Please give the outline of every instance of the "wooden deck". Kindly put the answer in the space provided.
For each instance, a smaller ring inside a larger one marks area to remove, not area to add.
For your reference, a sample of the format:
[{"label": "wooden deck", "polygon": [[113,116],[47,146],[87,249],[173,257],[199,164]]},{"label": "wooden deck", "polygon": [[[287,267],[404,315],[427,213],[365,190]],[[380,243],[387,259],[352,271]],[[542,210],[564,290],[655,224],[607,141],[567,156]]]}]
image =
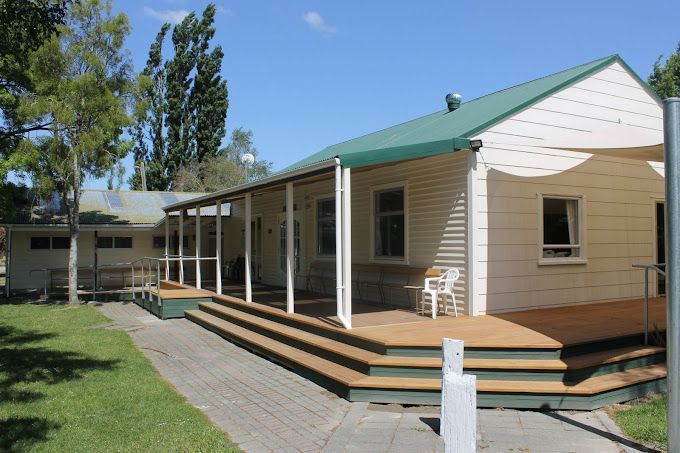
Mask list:
[{"label": "wooden deck", "polygon": [[[464,339],[466,349],[465,372],[477,375],[478,404],[483,407],[590,409],[643,396],[665,389],[665,348],[661,345],[644,345],[641,341],[643,312],[641,300],[623,301],[472,317],[441,316],[435,320],[419,314],[413,309],[353,302],[353,329],[344,329],[337,320],[335,299],[296,291],[296,313],[285,313],[286,290],[257,284],[253,288],[253,303],[244,302],[244,287],[239,284],[224,284],[224,295],[172,282],[162,282],[160,296],[184,293],[207,299],[184,312],[185,317],[225,338],[283,365],[352,401],[411,404],[439,404],[441,380],[441,342],[444,337]],[[656,299],[651,302],[650,325],[652,332],[665,330],[665,299]]]},{"label": "wooden deck", "polygon": [[[387,346],[440,347],[443,337],[462,339],[468,348],[559,348],[635,335],[643,332],[643,299],[578,305],[567,307],[540,309],[491,315],[453,317],[441,315],[434,321],[429,315],[423,316],[412,309],[365,303],[357,300],[353,301],[352,330],[344,329],[336,315],[335,298],[317,296],[296,290],[295,314],[285,314],[286,300],[286,289],[260,285],[253,285],[253,303],[265,311],[275,310],[279,314],[312,325],[328,329],[339,330],[347,334]],[[666,323],[666,303],[664,297],[650,299],[649,331],[664,331]],[[223,296],[244,303],[245,291],[241,284],[226,283],[223,287]],[[210,291],[201,290],[215,297],[220,297]]]}]

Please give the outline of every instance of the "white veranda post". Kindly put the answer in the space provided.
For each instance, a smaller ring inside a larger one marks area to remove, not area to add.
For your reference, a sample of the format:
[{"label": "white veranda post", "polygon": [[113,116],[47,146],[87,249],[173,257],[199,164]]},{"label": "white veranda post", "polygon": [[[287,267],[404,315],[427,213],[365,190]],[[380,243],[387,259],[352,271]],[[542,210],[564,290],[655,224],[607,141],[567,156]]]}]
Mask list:
[{"label": "white veranda post", "polygon": [[221,210],[222,204],[221,200],[216,201],[215,234],[215,255],[216,261],[215,266],[216,290],[217,294],[222,294],[222,278],[221,274],[222,252],[222,217]]},{"label": "white veranda post", "polygon": [[251,270],[251,256],[252,246],[251,235],[252,208],[251,193],[245,193],[245,264],[245,268],[244,272],[245,278],[246,302],[252,302]]},{"label": "white veranda post", "polygon": [[343,284],[344,288],[343,293],[344,301],[343,305],[344,317],[346,321],[346,328],[352,328],[352,272],[351,268],[352,264],[352,243],[351,236],[352,232],[351,223],[351,180],[349,168],[343,168],[343,178],[342,231],[343,237],[342,242],[343,252],[342,250],[343,262]]},{"label": "white veranda post", "polygon": [[351,329],[351,209],[351,185],[349,177],[350,169],[342,169],[338,161],[335,168],[335,196],[336,260],[336,291],[337,315],[344,327]]},{"label": "white veranda post", "polygon": [[179,280],[180,284],[184,284],[184,268],[183,253],[184,243],[183,239],[184,235],[184,217],[185,209],[180,209],[179,217],[178,236],[179,234],[178,243],[179,267]]},{"label": "white veranda post", "polygon": [[169,281],[169,262],[168,258],[169,254],[169,247],[170,225],[170,218],[169,213],[165,212],[165,239],[164,243],[165,265],[165,279]]},{"label": "white veranda post", "polygon": [[286,183],[286,277],[287,299],[287,313],[294,313],[294,303],[295,259],[294,232],[295,232],[294,211],[293,182]]},{"label": "white veranda post", "polygon": [[200,289],[202,285],[201,278],[201,263],[200,259],[201,255],[201,210],[200,206],[196,206],[195,211],[196,220],[195,235],[195,262],[196,284],[196,288]]}]

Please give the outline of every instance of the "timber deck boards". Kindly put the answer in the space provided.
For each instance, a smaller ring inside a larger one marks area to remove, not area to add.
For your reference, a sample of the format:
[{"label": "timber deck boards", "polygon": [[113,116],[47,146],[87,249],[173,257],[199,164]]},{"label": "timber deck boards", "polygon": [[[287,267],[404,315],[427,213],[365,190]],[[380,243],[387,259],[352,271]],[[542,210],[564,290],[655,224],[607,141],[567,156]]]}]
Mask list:
[{"label": "timber deck boards", "polygon": [[[456,338],[465,341],[466,348],[554,349],[642,334],[643,330],[643,303],[641,299],[597,303],[555,308],[547,308],[492,315],[470,316],[441,316],[434,320],[429,317],[419,315],[413,310],[353,302],[353,330],[343,329],[337,317],[328,315],[335,310],[335,299],[330,297],[320,297],[296,290],[295,309],[305,313],[288,313],[284,311],[286,291],[261,285],[253,291],[254,302],[248,303],[235,295],[241,295],[242,285],[226,284],[223,288],[226,294],[220,295],[205,289],[198,290],[190,286],[170,281],[161,283],[162,288],[169,287],[190,289],[199,292],[202,297],[211,297],[218,303],[222,301],[318,328],[354,337],[385,347],[408,347],[439,348],[443,337]],[[649,324],[651,331],[656,326],[665,331],[666,319],[666,301],[663,297],[650,299],[650,317]]]},{"label": "timber deck boards", "polygon": [[[160,298],[165,300],[174,299],[188,299],[211,298],[210,294],[204,291],[195,289],[160,289]],[[158,295],[159,292],[156,288],[151,289],[151,294]]]}]

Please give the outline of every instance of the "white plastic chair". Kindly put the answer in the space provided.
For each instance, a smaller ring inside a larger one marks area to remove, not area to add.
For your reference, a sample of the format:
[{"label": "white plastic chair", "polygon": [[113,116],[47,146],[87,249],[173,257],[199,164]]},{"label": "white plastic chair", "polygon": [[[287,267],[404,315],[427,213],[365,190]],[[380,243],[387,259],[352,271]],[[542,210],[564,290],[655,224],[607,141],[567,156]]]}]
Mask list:
[{"label": "white plastic chair", "polygon": [[[441,294],[444,308],[444,313],[447,314],[448,310],[447,298],[450,297],[454,308],[455,316],[458,316],[456,300],[455,301],[454,286],[455,282],[459,279],[460,273],[458,269],[453,268],[444,272],[441,276],[433,278],[426,278],[424,282],[424,288],[422,291],[421,302],[424,314],[426,304],[429,303],[432,308],[432,318],[436,319],[439,308],[439,304],[438,299]],[[425,299],[429,296],[429,302]]]}]

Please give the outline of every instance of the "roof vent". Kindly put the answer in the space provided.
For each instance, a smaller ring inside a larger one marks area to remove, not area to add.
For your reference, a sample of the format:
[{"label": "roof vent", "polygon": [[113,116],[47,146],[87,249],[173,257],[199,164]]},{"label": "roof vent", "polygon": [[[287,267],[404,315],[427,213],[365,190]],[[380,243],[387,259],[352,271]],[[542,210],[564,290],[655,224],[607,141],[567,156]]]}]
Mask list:
[{"label": "roof vent", "polygon": [[462,97],[460,94],[456,93],[451,93],[446,95],[446,100],[448,108],[449,111],[453,111],[459,108],[461,104]]}]

